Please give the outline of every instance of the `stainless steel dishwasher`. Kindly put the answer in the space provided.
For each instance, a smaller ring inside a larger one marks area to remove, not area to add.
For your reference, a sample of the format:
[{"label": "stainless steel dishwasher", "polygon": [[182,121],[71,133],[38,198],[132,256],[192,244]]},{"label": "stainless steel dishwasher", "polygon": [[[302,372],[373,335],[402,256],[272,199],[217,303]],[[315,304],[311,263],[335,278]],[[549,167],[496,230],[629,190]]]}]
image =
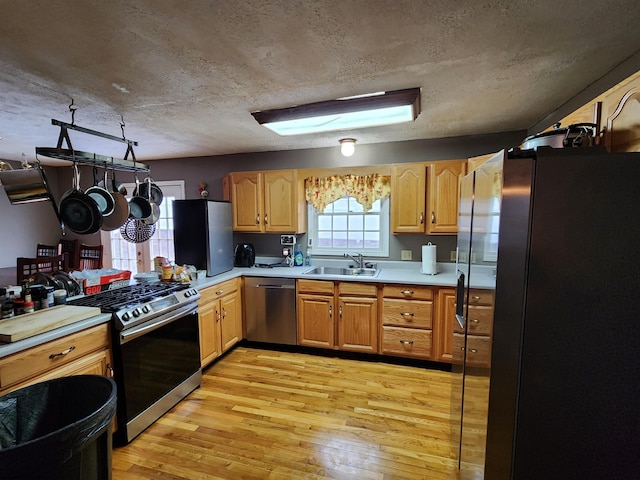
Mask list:
[{"label": "stainless steel dishwasher", "polygon": [[278,344],[297,345],[297,338],[296,302],[295,291],[295,279],[253,277],[245,277],[245,314],[247,330],[247,340],[252,341]]}]

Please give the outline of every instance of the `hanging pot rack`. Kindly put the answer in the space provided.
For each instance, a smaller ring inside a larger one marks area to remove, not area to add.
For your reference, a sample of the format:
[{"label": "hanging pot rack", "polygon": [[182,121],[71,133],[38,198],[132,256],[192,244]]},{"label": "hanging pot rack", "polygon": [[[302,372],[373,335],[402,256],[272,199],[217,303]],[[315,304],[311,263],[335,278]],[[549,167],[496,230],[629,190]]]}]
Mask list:
[{"label": "hanging pot rack", "polygon": [[[72,123],[71,124],[54,119],[51,120],[52,125],[61,127],[56,147],[36,147],[36,157],[39,155],[60,160],[69,161],[81,165],[99,166],[121,171],[141,172],[149,172],[149,168],[147,165],[137,162],[134,154],[133,147],[138,145],[137,141],[126,139],[124,135],[124,123],[120,123],[123,133],[122,138],[112,135],[79,126]],[[73,149],[69,135],[68,130],[72,130],[127,144],[127,148],[123,159]],[[62,148],[65,143],[67,148]],[[131,160],[128,159],[130,154]]]}]

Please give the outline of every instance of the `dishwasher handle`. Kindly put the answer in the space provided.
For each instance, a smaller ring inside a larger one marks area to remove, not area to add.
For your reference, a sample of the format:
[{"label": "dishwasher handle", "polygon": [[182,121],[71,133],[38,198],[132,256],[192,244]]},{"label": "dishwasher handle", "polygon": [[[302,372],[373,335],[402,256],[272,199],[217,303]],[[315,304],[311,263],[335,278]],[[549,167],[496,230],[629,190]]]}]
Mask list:
[{"label": "dishwasher handle", "polygon": [[278,284],[256,284],[255,287],[258,288],[282,289],[295,289],[295,284],[282,284],[284,285]]}]

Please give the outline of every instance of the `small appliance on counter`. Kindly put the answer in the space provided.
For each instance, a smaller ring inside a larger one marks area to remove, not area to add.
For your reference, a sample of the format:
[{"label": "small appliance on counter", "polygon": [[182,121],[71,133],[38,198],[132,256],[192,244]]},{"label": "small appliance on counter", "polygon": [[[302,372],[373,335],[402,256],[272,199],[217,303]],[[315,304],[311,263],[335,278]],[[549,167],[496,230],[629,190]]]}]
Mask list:
[{"label": "small appliance on counter", "polygon": [[240,243],[236,244],[235,248],[234,267],[250,267],[254,266],[255,262],[255,250],[253,245],[249,243]]}]

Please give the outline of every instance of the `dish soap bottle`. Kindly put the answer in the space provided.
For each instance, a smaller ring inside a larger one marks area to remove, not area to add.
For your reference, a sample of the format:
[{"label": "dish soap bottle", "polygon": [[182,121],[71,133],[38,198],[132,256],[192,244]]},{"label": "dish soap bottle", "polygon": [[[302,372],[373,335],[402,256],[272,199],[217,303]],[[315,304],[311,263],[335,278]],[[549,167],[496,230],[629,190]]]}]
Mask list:
[{"label": "dish soap bottle", "polygon": [[301,248],[301,244],[296,244],[294,252],[294,266],[303,266],[304,262],[303,254]]},{"label": "dish soap bottle", "polygon": [[304,261],[305,266],[310,266],[312,265],[312,261],[311,250],[310,248],[307,248],[306,255]]}]

